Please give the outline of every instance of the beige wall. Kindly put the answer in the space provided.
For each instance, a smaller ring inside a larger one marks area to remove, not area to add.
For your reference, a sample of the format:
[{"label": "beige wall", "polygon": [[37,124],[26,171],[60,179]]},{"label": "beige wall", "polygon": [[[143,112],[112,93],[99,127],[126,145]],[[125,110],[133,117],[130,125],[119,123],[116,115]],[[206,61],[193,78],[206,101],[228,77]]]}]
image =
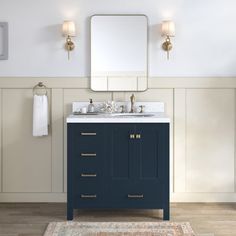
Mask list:
[{"label": "beige wall", "polygon": [[[0,145],[1,149],[0,156],[0,201],[5,202],[18,201],[66,201],[66,131],[65,118],[71,111],[71,102],[76,101],[87,101],[92,97],[94,101],[115,100],[128,100],[131,93],[125,92],[106,93],[102,92],[92,92],[89,88],[89,80],[85,78],[0,78]],[[171,201],[236,201],[235,184],[235,108],[236,102],[235,97],[236,79],[232,78],[150,78],[149,83],[149,89],[144,92],[135,92],[138,101],[161,101],[165,103],[167,115],[171,118],[170,140],[171,176]],[[51,112],[50,120],[51,122],[50,133],[48,137],[38,138],[32,137],[32,87],[41,80],[49,89],[49,93]]]}]

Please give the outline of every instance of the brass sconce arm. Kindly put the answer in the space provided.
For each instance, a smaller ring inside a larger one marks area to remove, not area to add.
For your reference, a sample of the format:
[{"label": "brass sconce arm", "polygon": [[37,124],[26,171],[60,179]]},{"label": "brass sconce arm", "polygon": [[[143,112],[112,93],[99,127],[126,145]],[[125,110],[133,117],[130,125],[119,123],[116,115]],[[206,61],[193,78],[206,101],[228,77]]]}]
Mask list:
[{"label": "brass sconce arm", "polygon": [[70,51],[74,50],[75,46],[75,45],[72,41],[71,37],[68,35],[66,39],[65,48],[67,50],[68,54],[68,61],[70,58]]},{"label": "brass sconce arm", "polygon": [[167,58],[169,61],[169,53],[172,49],[172,47],[173,47],[169,36],[167,36],[165,41],[162,45],[163,50],[167,52]]},{"label": "brass sconce arm", "polygon": [[167,58],[169,61],[169,52],[172,50],[173,46],[171,42],[170,37],[174,37],[175,35],[175,25],[173,21],[167,20],[169,21],[163,21],[162,24],[162,36],[165,36],[166,37],[165,41],[162,45],[162,49],[167,52]]}]

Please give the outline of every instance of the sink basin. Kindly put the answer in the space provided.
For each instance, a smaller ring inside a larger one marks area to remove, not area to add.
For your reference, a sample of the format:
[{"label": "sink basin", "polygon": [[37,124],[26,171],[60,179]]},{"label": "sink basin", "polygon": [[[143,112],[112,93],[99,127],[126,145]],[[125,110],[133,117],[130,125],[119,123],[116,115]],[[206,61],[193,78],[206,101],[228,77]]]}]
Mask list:
[{"label": "sink basin", "polygon": [[96,116],[101,117],[99,116],[112,117],[122,118],[141,117],[150,117],[155,116],[155,114],[149,113],[95,113],[97,112],[91,113],[85,113],[75,112],[72,114],[80,116]]},{"label": "sink basin", "polygon": [[121,117],[119,118],[124,117],[150,117],[154,116],[154,114],[146,113],[112,113],[114,114],[109,114],[113,117]]}]

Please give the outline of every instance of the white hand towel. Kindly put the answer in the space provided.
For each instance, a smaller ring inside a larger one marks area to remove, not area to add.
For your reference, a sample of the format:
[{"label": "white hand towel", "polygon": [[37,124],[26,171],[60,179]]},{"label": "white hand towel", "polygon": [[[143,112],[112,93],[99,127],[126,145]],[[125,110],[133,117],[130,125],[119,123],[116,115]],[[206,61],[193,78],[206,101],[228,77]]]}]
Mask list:
[{"label": "white hand towel", "polygon": [[34,95],[33,108],[33,136],[41,136],[48,135],[48,99],[46,95]]}]

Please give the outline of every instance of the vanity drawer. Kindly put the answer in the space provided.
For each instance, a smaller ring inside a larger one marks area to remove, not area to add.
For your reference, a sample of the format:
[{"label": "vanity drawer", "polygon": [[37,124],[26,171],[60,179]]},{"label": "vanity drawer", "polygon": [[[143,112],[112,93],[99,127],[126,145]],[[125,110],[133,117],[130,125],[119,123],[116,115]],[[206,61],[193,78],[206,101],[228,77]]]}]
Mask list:
[{"label": "vanity drawer", "polygon": [[85,193],[85,194],[83,193],[76,195],[74,199],[74,207],[77,208],[96,208],[100,206],[98,205],[102,205],[103,199],[103,197],[101,193],[99,193],[91,191],[92,192]]},{"label": "vanity drawer", "polygon": [[77,136],[80,141],[86,141],[90,142],[96,140],[98,140],[104,137],[103,135],[104,131],[104,125],[102,124],[96,124],[92,123],[94,124],[76,124],[76,130]]},{"label": "vanity drawer", "polygon": [[111,188],[107,195],[109,195],[110,201],[111,203],[122,204],[119,206],[123,207],[140,208],[147,207],[152,205],[153,207],[153,204],[160,205],[162,201],[162,194],[160,186],[155,185],[151,187],[150,186],[138,185],[125,185],[123,186],[115,186]]},{"label": "vanity drawer", "polygon": [[69,130],[71,137],[72,142],[73,140],[73,148],[76,149],[83,147],[84,148],[80,150],[81,152],[85,151],[87,152],[96,151],[94,148],[98,147],[104,143],[104,124],[97,124],[91,123],[93,124],[87,123],[71,123],[67,125]]},{"label": "vanity drawer", "polygon": [[98,204],[104,201],[103,186],[101,181],[90,179],[92,180],[81,180],[80,178],[80,180],[76,182],[75,189],[74,188],[75,196],[75,201],[77,205],[77,206],[86,207],[90,207],[94,206],[94,208]]},{"label": "vanity drawer", "polygon": [[[92,155],[91,156],[92,152],[90,152],[89,156],[83,156],[82,157],[81,152],[75,152],[73,163],[73,168],[76,173],[81,173],[85,172],[91,173],[95,173],[100,177],[101,175],[104,171],[104,155],[102,150],[100,149],[97,151],[92,153],[97,155]],[[82,152],[85,153],[87,152]]]},{"label": "vanity drawer", "polygon": [[90,145],[79,143],[77,148],[76,149],[76,157],[75,155],[76,160],[82,163],[90,162],[101,161],[102,158],[104,154],[103,146],[101,143],[100,145],[96,144],[88,144]]},{"label": "vanity drawer", "polygon": [[86,167],[88,168],[82,167],[77,167],[75,173],[75,181],[87,181],[102,180],[103,176],[103,171],[100,169],[96,167],[90,168],[92,167]]}]

